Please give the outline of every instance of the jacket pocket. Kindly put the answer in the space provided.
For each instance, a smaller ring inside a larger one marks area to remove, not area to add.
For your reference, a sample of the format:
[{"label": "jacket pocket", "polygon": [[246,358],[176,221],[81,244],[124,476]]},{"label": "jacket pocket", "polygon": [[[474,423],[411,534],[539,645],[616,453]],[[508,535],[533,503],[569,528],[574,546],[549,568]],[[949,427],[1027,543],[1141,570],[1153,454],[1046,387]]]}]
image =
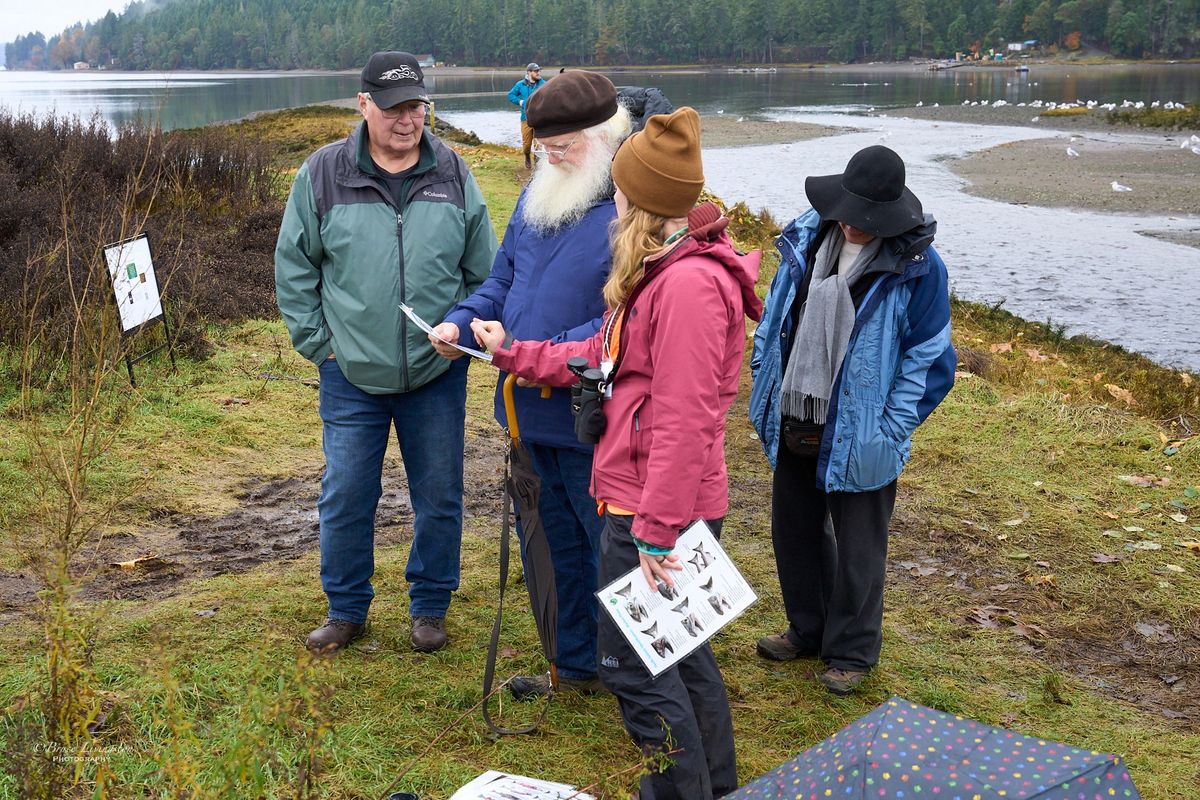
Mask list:
[{"label": "jacket pocket", "polygon": [[652,442],[652,432],[650,428],[652,413],[649,397],[644,397],[635,408],[632,415],[629,434],[629,448],[630,458],[639,485],[644,485],[647,477],[647,465],[650,446]]},{"label": "jacket pocket", "polygon": [[902,445],[897,443],[877,425],[860,433],[853,443],[849,454],[846,489],[850,491],[868,491],[880,488],[896,479],[899,475],[905,460],[902,450]]}]

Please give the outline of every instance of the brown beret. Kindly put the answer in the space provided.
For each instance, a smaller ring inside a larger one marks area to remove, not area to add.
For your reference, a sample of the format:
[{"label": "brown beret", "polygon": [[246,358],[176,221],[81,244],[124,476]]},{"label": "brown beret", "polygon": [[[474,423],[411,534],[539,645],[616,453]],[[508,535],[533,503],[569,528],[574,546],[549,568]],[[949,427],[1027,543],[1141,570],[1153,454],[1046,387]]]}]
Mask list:
[{"label": "brown beret", "polygon": [[552,79],[532,94],[525,104],[527,122],[538,137],[554,136],[585,129],[606,121],[617,112],[617,94],[614,84],[603,75],[583,70],[570,70]]},{"label": "brown beret", "polygon": [[644,129],[628,138],[617,152],[612,165],[612,177],[615,184],[633,205],[662,217],[675,218],[686,216],[698,199],[704,186],[700,141],[700,122],[696,110],[685,106],[668,115],[651,116]]}]

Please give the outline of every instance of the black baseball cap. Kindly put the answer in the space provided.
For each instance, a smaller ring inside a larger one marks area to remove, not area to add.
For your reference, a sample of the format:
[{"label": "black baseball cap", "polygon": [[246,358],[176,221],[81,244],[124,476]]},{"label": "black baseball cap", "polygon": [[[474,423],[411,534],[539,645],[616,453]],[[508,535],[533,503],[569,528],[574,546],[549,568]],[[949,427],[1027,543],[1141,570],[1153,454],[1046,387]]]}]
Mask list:
[{"label": "black baseball cap", "polygon": [[423,72],[416,57],[409,53],[397,51],[385,51],[372,54],[361,74],[361,91],[370,94],[375,105],[382,109],[387,109],[406,102],[417,100],[430,103],[423,81]]}]

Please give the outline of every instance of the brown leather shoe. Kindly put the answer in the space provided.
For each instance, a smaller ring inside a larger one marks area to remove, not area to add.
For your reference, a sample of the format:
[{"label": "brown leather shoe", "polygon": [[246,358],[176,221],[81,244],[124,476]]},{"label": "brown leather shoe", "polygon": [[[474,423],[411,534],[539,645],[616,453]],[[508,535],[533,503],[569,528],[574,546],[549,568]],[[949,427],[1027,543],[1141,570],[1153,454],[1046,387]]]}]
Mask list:
[{"label": "brown leather shoe", "polygon": [[868,676],[868,672],[835,668],[830,667],[820,675],[820,680],[827,690],[836,695],[843,696],[851,694]]},{"label": "brown leather shoe", "polygon": [[427,653],[437,651],[447,646],[448,638],[445,629],[445,621],[443,617],[419,616],[413,618],[410,639],[411,646],[415,651]]},{"label": "brown leather shoe", "polygon": [[332,654],[344,648],[352,641],[362,636],[366,630],[366,623],[355,623],[338,619],[326,618],[322,625],[309,634],[306,641],[306,648],[317,654]]},{"label": "brown leather shoe", "polygon": [[787,633],[764,636],[756,642],[757,653],[760,657],[772,660],[783,661],[814,657],[816,653],[803,650],[794,644]]}]

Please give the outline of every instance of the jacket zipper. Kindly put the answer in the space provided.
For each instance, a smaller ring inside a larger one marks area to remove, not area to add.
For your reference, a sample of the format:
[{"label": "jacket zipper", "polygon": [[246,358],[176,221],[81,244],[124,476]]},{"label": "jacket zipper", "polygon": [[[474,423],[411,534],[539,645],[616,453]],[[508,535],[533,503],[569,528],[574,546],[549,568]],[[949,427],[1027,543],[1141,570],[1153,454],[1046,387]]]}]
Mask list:
[{"label": "jacket zipper", "polygon": [[[399,292],[401,302],[405,302],[405,285],[404,276],[405,268],[403,250],[403,213],[397,208],[396,219],[396,230],[398,250]],[[400,345],[401,379],[403,391],[408,391],[407,335],[407,316],[402,314],[400,318]]]}]

